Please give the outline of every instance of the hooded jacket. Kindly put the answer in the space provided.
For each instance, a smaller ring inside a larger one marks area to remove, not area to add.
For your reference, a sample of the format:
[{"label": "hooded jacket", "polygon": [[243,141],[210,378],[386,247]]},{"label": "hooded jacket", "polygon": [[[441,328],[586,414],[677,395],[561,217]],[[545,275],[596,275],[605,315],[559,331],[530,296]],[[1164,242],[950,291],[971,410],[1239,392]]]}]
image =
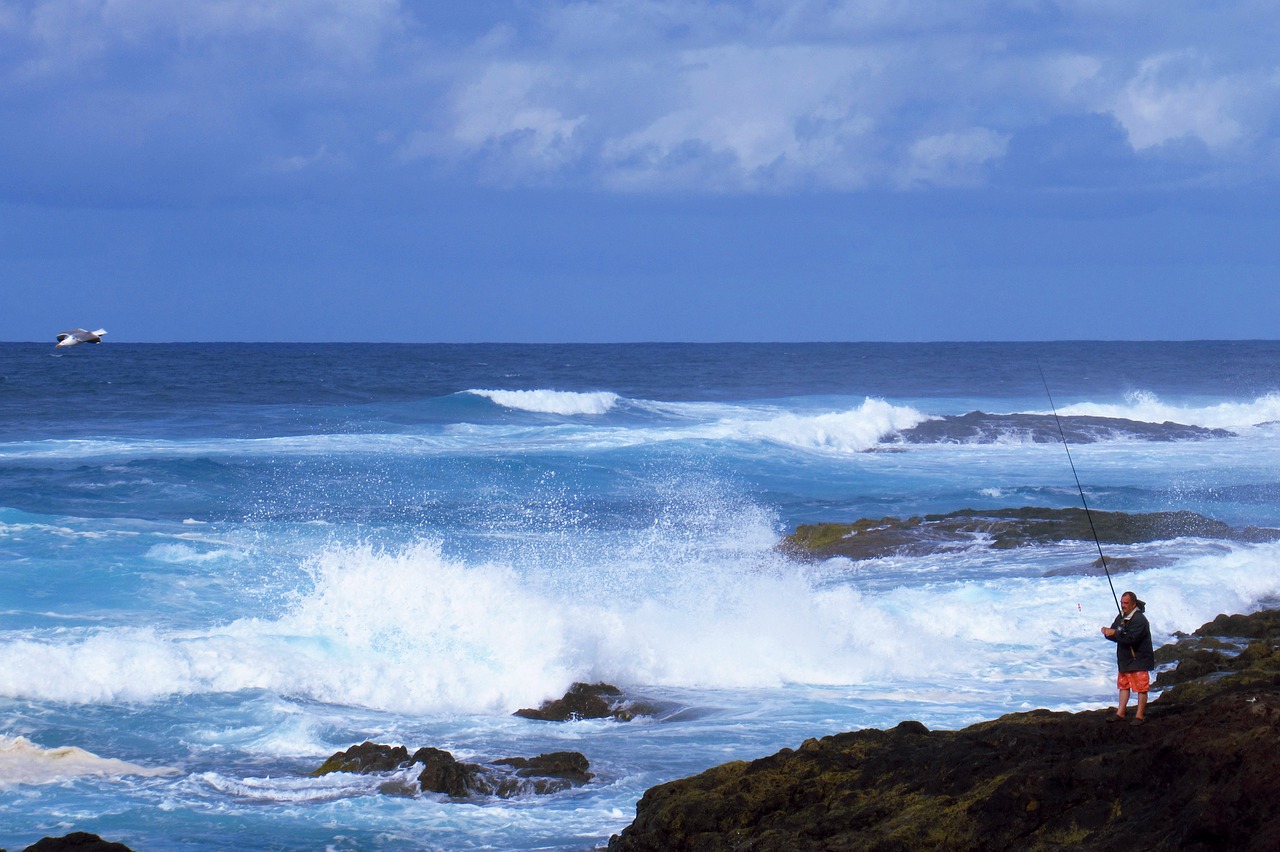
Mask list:
[{"label": "hooded jacket", "polygon": [[1111,626],[1117,632],[1108,638],[1117,644],[1118,672],[1150,671],[1155,668],[1155,663],[1149,624],[1144,614],[1145,606],[1140,602],[1128,618],[1119,613]]}]

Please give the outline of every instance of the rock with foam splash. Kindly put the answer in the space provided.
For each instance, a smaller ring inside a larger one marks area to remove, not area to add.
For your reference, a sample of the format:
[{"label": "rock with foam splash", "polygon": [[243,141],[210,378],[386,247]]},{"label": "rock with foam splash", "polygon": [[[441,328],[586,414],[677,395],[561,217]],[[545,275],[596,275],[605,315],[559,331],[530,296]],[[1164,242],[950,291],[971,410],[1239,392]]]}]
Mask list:
[{"label": "rock with foam splash", "polygon": [[630,721],[639,716],[652,716],[657,714],[656,706],[644,701],[628,698],[618,687],[605,683],[590,684],[576,681],[562,698],[547,701],[535,709],[518,709],[513,715],[533,720],[562,722],[569,721],[610,718],[620,721]]},{"label": "rock with foam splash", "polygon": [[378,789],[383,793],[402,796],[413,795],[417,792],[441,794],[457,799],[485,796],[508,798],[555,793],[588,783],[593,778],[587,758],[578,752],[554,752],[531,757],[507,757],[488,763],[459,762],[449,751],[428,747],[420,748],[411,755],[404,746],[391,746],[367,742],[335,754],[311,774],[317,776],[335,772],[349,772],[359,774],[391,774],[415,765],[423,766],[417,777],[418,791],[402,779],[390,779]]}]

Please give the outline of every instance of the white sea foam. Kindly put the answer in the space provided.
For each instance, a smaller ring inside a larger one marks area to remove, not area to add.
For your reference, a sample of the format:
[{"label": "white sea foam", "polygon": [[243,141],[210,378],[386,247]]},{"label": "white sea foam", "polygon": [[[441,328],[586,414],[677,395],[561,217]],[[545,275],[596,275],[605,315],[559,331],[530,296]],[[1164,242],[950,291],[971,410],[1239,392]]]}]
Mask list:
[{"label": "white sea foam", "polygon": [[1172,422],[1187,425],[1235,430],[1280,420],[1280,393],[1271,393],[1249,402],[1225,402],[1203,406],[1184,406],[1167,404],[1150,392],[1141,391],[1128,394],[1124,404],[1080,403],[1059,408],[1059,414],[1123,418],[1136,421],[1155,423]]},{"label": "white sea foam", "polygon": [[392,776],[382,775],[373,776],[344,773],[332,773],[319,777],[263,777],[233,778],[214,772],[203,773],[191,779],[207,785],[220,793],[237,798],[280,804],[310,804],[378,793],[378,786],[394,779],[407,786],[417,780],[413,771],[403,771]]},{"label": "white sea foam", "polygon": [[[606,680],[621,684],[703,688],[771,687],[793,683],[818,685],[875,684],[878,690],[913,689],[922,678],[942,689],[984,690],[1051,680],[1080,699],[1096,693],[1110,666],[1096,632],[1112,615],[1106,583],[1095,577],[1046,577],[1031,563],[1022,577],[860,589],[759,555],[754,565],[740,558],[663,563],[638,554],[631,564],[563,566],[562,576],[492,564],[470,565],[445,558],[435,544],[425,543],[391,552],[365,547],[334,547],[320,554],[312,567],[314,582],[278,619],[244,619],[202,631],[164,631],[142,628],[60,630],[0,638],[0,696],[74,702],[146,701],[172,694],[266,690],[282,696],[410,713],[447,712],[505,713],[559,694],[574,680]],[[1260,600],[1280,596],[1280,576],[1273,569],[1280,546],[1260,545],[1195,556],[1133,577],[1161,635],[1195,628],[1221,611],[1247,611]],[[1035,559],[1029,550],[1009,553],[1009,560]]]},{"label": "white sea foam", "polygon": [[868,398],[857,408],[840,411],[812,413],[781,412],[764,416],[729,416],[702,430],[707,436],[733,440],[764,441],[803,449],[850,453],[863,452],[876,446],[887,436],[915,426],[931,417],[910,407],[893,405],[882,400]]},{"label": "white sea foam", "polygon": [[197,564],[229,560],[242,561],[248,557],[243,551],[220,548],[212,550],[200,550],[187,544],[177,543],[165,543],[152,546],[147,552],[147,557],[159,561],[176,564]]},{"label": "white sea foam", "polygon": [[101,757],[78,747],[43,748],[20,736],[16,737],[0,735],[0,790],[20,785],[42,784],[85,775],[110,776],[132,775],[153,777],[175,773],[174,769],[162,767],[145,767],[122,760]]},{"label": "white sea foam", "polygon": [[465,392],[486,398],[503,407],[532,412],[567,416],[586,415],[602,415],[613,409],[619,400],[618,394],[606,391],[590,392],[575,392],[551,390],[506,390],[470,389]]}]

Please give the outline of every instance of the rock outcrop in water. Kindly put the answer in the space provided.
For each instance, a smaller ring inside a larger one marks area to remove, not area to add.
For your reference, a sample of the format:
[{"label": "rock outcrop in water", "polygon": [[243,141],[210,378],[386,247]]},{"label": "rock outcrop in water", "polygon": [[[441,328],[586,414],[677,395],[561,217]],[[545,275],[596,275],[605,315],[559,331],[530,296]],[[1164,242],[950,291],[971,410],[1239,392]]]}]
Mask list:
[{"label": "rock outcrop in water", "polygon": [[513,715],[534,720],[563,722],[576,720],[612,718],[618,721],[630,721],[639,716],[652,716],[657,714],[657,707],[647,702],[628,698],[618,687],[604,683],[588,684],[576,681],[562,698],[544,702],[538,709],[518,709]]},{"label": "rock outcrop in water", "polygon": [[890,730],[866,730],[816,739],[757,761],[724,764],[698,776],[652,787],[639,802],[635,822],[609,842],[613,852],[875,850],[1032,850],[1097,849],[1212,850],[1228,848],[1253,852],[1280,848],[1280,612],[1223,617],[1160,651],[1166,661],[1180,660],[1178,668],[1204,650],[1217,654],[1212,672],[1177,684],[1149,704],[1145,726],[1107,723],[1114,710],[1066,713],[1043,710],[1012,714],[958,731],[931,731],[909,720]]},{"label": "rock outcrop in water", "polygon": [[503,798],[554,793],[587,783],[592,777],[587,759],[579,752],[553,752],[529,758],[519,757],[504,758],[485,764],[468,763],[456,760],[450,752],[434,748],[420,748],[411,755],[405,747],[366,742],[330,756],[312,775],[319,776],[334,772],[365,774],[392,773],[420,763],[423,767],[416,778],[418,789],[397,779],[390,779],[382,788],[383,792],[396,795],[414,795],[418,793],[439,793],[455,798],[490,796]]},{"label": "rock outcrop in water", "polygon": [[1280,541],[1280,530],[1254,527],[1236,528],[1190,511],[1139,513],[1092,511],[1087,514],[1082,508],[1021,507],[993,510],[965,509],[949,513],[901,518],[861,519],[852,523],[825,523],[800,526],[779,545],[783,551],[798,558],[823,559],[838,556],[859,560],[895,555],[921,556],[984,544],[998,550],[1066,541],[1093,541],[1093,530],[1103,544],[1131,544],[1189,536],[1247,542]]},{"label": "rock outcrop in water", "polygon": [[899,437],[902,442],[917,444],[956,443],[992,443],[1013,439],[1019,439],[1039,443],[1060,443],[1065,437],[1069,444],[1085,444],[1103,440],[1132,439],[1151,441],[1182,441],[1232,437],[1235,433],[1226,430],[1182,424],[1167,421],[1160,424],[1121,418],[1080,415],[1057,417],[1051,414],[992,414],[980,411],[928,420],[902,432]]}]

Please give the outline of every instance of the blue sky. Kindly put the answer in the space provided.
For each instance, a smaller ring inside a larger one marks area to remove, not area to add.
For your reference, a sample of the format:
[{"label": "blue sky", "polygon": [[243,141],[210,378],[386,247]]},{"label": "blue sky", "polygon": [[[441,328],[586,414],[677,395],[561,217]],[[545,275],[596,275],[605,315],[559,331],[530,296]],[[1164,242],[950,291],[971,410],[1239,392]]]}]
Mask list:
[{"label": "blue sky", "polygon": [[107,327],[110,341],[257,340],[320,341],[961,340],[1275,338],[1280,308],[1280,12],[1274,3],[1121,0],[648,2],[641,0],[446,3],[392,0],[0,0],[0,339],[46,341],[68,326]]}]

